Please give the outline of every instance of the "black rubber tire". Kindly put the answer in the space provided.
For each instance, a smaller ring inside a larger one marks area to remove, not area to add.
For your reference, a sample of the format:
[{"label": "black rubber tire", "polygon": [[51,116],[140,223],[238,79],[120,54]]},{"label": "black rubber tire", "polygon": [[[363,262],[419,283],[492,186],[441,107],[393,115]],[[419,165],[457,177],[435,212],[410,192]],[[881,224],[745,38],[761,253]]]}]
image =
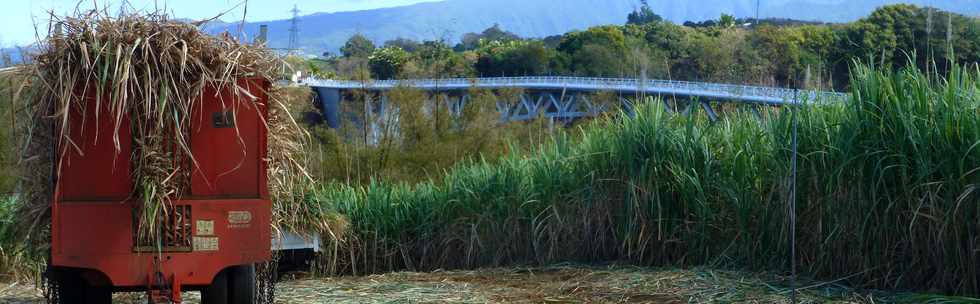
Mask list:
[{"label": "black rubber tire", "polygon": [[221,304],[236,303],[234,302],[229,302],[229,295],[228,291],[229,287],[228,280],[228,271],[220,271],[215,277],[210,285],[205,287],[201,291],[202,304]]},{"label": "black rubber tire", "polygon": [[54,279],[56,280],[58,286],[57,293],[57,304],[66,304],[85,303],[86,298],[85,295],[86,284],[75,272],[66,270],[64,271],[59,271]]},{"label": "black rubber tire", "polygon": [[85,296],[85,303],[94,304],[112,304],[112,288],[105,286],[91,286],[86,284],[86,289],[84,290]]},{"label": "black rubber tire", "polygon": [[229,303],[240,304],[252,304],[256,303],[256,275],[255,266],[251,264],[247,265],[242,265],[231,267],[229,273]]}]

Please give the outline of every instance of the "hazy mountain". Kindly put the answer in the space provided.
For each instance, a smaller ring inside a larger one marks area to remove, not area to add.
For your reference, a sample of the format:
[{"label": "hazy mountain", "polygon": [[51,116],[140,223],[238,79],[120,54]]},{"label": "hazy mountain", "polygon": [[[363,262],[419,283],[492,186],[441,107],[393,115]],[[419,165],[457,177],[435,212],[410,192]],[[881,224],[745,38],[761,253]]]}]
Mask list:
[{"label": "hazy mountain", "polygon": [[18,64],[22,62],[23,57],[23,53],[31,50],[30,46],[26,49],[11,47],[13,48],[0,48],[0,67],[4,67],[8,64]]},{"label": "hazy mountain", "polygon": [[[308,52],[317,53],[322,50],[336,51],[353,34],[360,33],[379,44],[384,41],[400,37],[422,40],[446,39],[455,43],[464,33],[481,31],[497,23],[504,29],[526,37],[542,37],[600,24],[620,24],[625,22],[626,16],[635,6],[638,0],[601,0],[601,4],[595,0],[448,0],[440,2],[423,3],[401,7],[337,13],[319,13],[300,17],[300,45]],[[274,47],[286,47],[289,39],[290,20],[276,20],[272,21],[246,24],[245,29],[249,36],[254,36],[259,24],[268,24],[270,32],[270,45]],[[237,31],[238,25],[210,27],[210,31]]]},{"label": "hazy mountain", "polygon": [[[445,0],[440,2],[423,3],[400,7],[349,12],[311,14],[300,18],[299,44],[307,53],[318,54],[324,50],[335,52],[353,33],[361,33],[378,43],[399,37],[421,40],[444,39],[456,43],[464,33],[480,31],[497,23],[504,29],[526,37],[542,37],[603,24],[623,24],[627,14],[639,6],[639,0]],[[831,22],[853,21],[866,15],[881,5],[903,2],[924,5],[928,3],[936,7],[969,15],[980,15],[980,0],[761,0],[759,12],[762,17],[774,17]],[[648,0],[654,11],[668,19],[677,23],[716,19],[723,13],[732,14],[738,17],[753,17],[756,13],[757,0]],[[281,48],[288,46],[290,20],[275,20],[266,22],[248,23],[243,27],[247,35],[254,36],[260,23],[269,25],[271,46]],[[240,25],[215,23],[208,30],[213,32],[226,31],[237,32]]]},{"label": "hazy mountain", "polygon": [[668,19],[678,23],[686,21],[698,21],[716,19],[723,13],[735,15],[737,17],[755,17],[757,6],[760,18],[786,18],[811,21],[836,22],[847,22],[856,20],[866,16],[876,8],[885,5],[899,3],[907,3],[923,6],[927,5],[968,15],[980,15],[980,0],[801,0],[719,0],[661,1],[650,0],[649,3],[654,11]]}]

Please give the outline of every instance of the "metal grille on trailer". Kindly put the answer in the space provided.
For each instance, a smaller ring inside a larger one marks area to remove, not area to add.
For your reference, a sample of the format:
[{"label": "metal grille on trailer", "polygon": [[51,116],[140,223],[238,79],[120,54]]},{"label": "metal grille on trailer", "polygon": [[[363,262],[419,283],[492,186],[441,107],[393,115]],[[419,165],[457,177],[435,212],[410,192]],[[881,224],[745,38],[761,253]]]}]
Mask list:
[{"label": "metal grille on trailer", "polygon": [[158,216],[156,223],[159,227],[158,231],[162,234],[160,238],[161,244],[154,244],[152,238],[142,237],[137,234],[140,214],[139,211],[134,211],[133,224],[134,228],[133,232],[134,252],[189,252],[193,251],[192,242],[192,209],[190,205],[174,205]]}]

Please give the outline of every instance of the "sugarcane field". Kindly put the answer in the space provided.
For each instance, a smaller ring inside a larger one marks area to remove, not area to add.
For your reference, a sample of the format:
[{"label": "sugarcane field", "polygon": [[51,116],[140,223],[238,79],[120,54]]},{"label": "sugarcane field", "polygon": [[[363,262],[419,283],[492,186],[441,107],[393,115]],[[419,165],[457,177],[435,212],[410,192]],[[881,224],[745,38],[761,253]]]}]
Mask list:
[{"label": "sugarcane field", "polygon": [[980,303],[980,7],[970,0],[925,1],[709,0],[673,1],[621,0],[377,0],[347,1],[32,0],[6,2],[0,12],[0,146],[0,303],[195,303]]}]

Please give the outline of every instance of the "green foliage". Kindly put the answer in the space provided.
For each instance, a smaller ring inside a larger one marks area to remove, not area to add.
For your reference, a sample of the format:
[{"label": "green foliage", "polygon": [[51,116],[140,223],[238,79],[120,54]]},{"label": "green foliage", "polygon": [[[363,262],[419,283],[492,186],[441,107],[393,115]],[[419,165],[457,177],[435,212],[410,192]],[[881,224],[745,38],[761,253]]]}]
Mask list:
[{"label": "green foliage", "polygon": [[627,50],[606,47],[599,44],[587,44],[571,55],[572,64],[571,69],[575,71],[577,75],[586,76],[613,77],[624,77],[624,67],[622,59],[623,59]]},{"label": "green foliage", "polygon": [[882,6],[867,17],[837,30],[835,51],[828,56],[836,61],[834,75],[838,81],[846,81],[848,62],[853,59],[868,60],[872,58],[879,65],[899,68],[913,63],[921,69],[930,69],[937,68],[943,73],[949,70],[953,62],[962,63],[977,63],[980,59],[980,19],[904,4]]},{"label": "green foliage", "polygon": [[295,56],[290,55],[283,58],[283,60],[288,68],[284,69],[285,74],[280,76],[287,79],[292,76],[291,73],[299,71],[308,75],[326,79],[334,78],[338,76],[334,69],[337,60],[343,60],[338,58],[318,59],[306,59],[299,56]]},{"label": "green foliage", "polygon": [[650,23],[654,23],[663,21],[663,18],[657,14],[653,12],[649,5],[643,4],[639,9],[632,12],[628,15],[627,20],[627,24],[632,24],[641,25]]},{"label": "green foliage", "polygon": [[621,27],[615,26],[602,26],[591,28],[585,31],[578,31],[565,34],[556,50],[570,55],[571,63],[569,69],[580,75],[616,77],[623,76],[625,67],[622,60],[627,52],[625,36]]},{"label": "green foliage", "polygon": [[608,25],[604,26],[592,27],[585,31],[576,31],[568,33],[563,37],[558,47],[558,50],[566,53],[573,54],[588,45],[599,45],[606,46],[612,49],[625,49],[625,36],[621,27]]},{"label": "green foliage", "polygon": [[375,49],[374,43],[361,34],[355,34],[350,38],[340,50],[344,57],[366,57],[370,55]]},{"label": "green foliage", "polygon": [[411,52],[406,59],[400,73],[396,76],[407,78],[446,78],[469,77],[473,75],[474,65],[465,59],[464,54],[456,53],[446,44],[441,41],[426,41],[419,45],[414,52]]},{"label": "green foliage", "polygon": [[689,51],[696,72],[701,78],[698,80],[708,81],[723,82],[730,79],[734,73],[735,64],[737,59],[733,48],[737,42],[732,39],[726,39],[721,37],[719,32],[719,36],[713,36],[702,34],[693,36],[690,42]]},{"label": "green foliage", "polygon": [[17,134],[15,133],[17,120],[15,104],[19,104],[14,100],[21,85],[22,78],[11,74],[0,75],[0,117],[7,122],[7,126],[0,128],[0,196],[5,196],[12,193],[18,181],[18,169],[16,165],[18,163],[17,144]]},{"label": "green foliage", "polygon": [[393,79],[401,73],[403,68],[409,59],[409,53],[398,47],[384,47],[373,51],[368,60],[371,72],[375,79]]},{"label": "green foliage", "polygon": [[[873,61],[878,65],[897,69],[911,64],[928,71],[937,70],[944,75],[954,63],[969,64],[980,62],[980,22],[975,18],[909,5],[884,5],[865,18],[852,23],[831,25],[772,20],[759,22],[723,15],[717,20],[682,26],[661,20],[645,5],[629,15],[630,22],[622,26],[600,26],[541,39],[522,39],[496,25],[478,33],[468,33],[453,51],[446,43],[434,41],[419,43],[405,39],[390,40],[386,45],[405,50],[410,53],[398,73],[382,73],[384,77],[422,77],[426,78],[529,75],[564,75],[651,78],[667,78],[677,80],[711,81],[793,87],[845,90],[849,84],[850,65],[854,60]],[[341,77],[358,79],[347,72],[361,72],[355,60],[336,60],[333,70]],[[344,54],[353,55],[353,49],[370,49],[369,42],[361,36],[352,38]],[[750,22],[752,26],[746,27],[739,25]]]},{"label": "green foliage", "polygon": [[479,47],[483,41],[489,42],[493,41],[510,42],[508,41],[520,40],[519,36],[513,33],[504,30],[500,28],[499,24],[494,24],[494,25],[480,33],[468,33],[464,35],[460,43],[454,48],[458,51],[464,51],[473,50]]},{"label": "green foliage", "polygon": [[21,242],[15,238],[17,235],[15,217],[17,212],[17,207],[16,200],[11,198],[9,195],[5,195],[0,198],[0,246],[0,275],[0,281],[6,281],[6,276],[13,272],[16,266],[14,262],[17,248]]},{"label": "green foliage", "polygon": [[477,50],[479,57],[474,67],[479,75],[495,77],[500,76],[523,76],[528,75],[532,76],[548,74],[552,62],[555,55],[553,50],[546,48],[543,43],[536,41],[522,41],[517,40],[507,42],[495,41],[483,42]]},{"label": "green foliage", "polygon": [[719,19],[718,26],[722,28],[731,28],[735,27],[736,23],[736,20],[734,16],[727,14],[722,13]]},{"label": "green foliage", "polygon": [[426,41],[413,53],[419,61],[425,64],[432,64],[436,62],[447,60],[454,56],[455,54],[449,46],[440,41]]},{"label": "green foliage", "polygon": [[637,30],[634,35],[641,37],[645,40],[647,44],[656,49],[663,50],[665,59],[676,60],[689,57],[688,50],[685,46],[685,42],[689,36],[697,34],[697,32],[689,28],[665,22],[660,23],[649,24]]},{"label": "green foliage", "polygon": [[[500,126],[496,103],[498,99],[516,100],[520,91],[512,90],[490,91],[473,89],[468,92],[470,99],[458,115],[450,113],[444,103],[448,96],[440,95],[430,96],[423,91],[406,87],[399,87],[386,93],[389,109],[384,113],[373,112],[368,108],[376,105],[378,96],[359,92],[342,103],[343,112],[347,114],[340,129],[333,130],[321,125],[313,126],[311,132],[316,139],[310,149],[314,165],[310,171],[322,182],[343,182],[353,184],[369,184],[375,181],[398,182],[417,182],[440,179],[445,171],[461,161],[485,157],[494,158],[507,152],[540,143],[552,132],[539,121],[528,123],[516,123]],[[370,125],[364,121],[378,121]]]},{"label": "green foliage", "polygon": [[396,47],[406,51],[407,52],[415,52],[421,45],[419,42],[411,39],[403,38],[399,38],[387,41],[384,43],[384,47]]},{"label": "green foliage", "polygon": [[903,64],[908,63],[906,53],[917,48],[916,41],[918,37],[925,37],[926,26],[923,11],[914,5],[901,4],[882,7],[876,10],[868,17],[860,21],[869,25],[878,48],[882,51],[881,59],[890,64]]},{"label": "green foliage", "polygon": [[333,71],[329,71],[328,69],[322,61],[317,61],[311,60],[307,62],[306,69],[309,75],[319,78],[324,79],[332,79],[338,77]]},{"label": "green foliage", "polygon": [[815,86],[819,87],[821,85],[806,85],[806,73],[807,69],[818,75],[827,70],[828,63],[827,59],[834,42],[833,33],[829,28],[816,26],[778,27],[763,25],[753,32],[750,37],[752,44],[761,51],[763,56],[770,59],[770,73],[781,85],[794,87]]},{"label": "green foliage", "polygon": [[591,262],[616,261],[652,266],[708,265],[744,269],[785,270],[788,264],[785,242],[792,120],[799,119],[798,229],[799,269],[811,276],[834,279],[845,277],[855,286],[925,290],[980,294],[976,249],[980,170],[980,71],[954,68],[947,79],[938,80],[917,70],[896,72],[858,67],[852,77],[852,102],[767,110],[760,120],[747,111],[736,111],[714,124],[703,118],[666,114],[659,101],[640,107],[635,118],[609,117],[603,125],[583,127],[579,141],[559,134],[531,154],[513,153],[492,161],[480,160],[453,167],[442,179],[417,184],[376,182],[361,186],[330,184],[313,196],[327,209],[336,210],[351,222],[349,234],[335,242],[338,251],[324,255],[328,272],[358,274],[403,269],[428,270],[519,264],[545,264],[563,261]]},{"label": "green foliage", "polygon": [[15,99],[17,93],[22,84],[23,76],[14,73],[0,75],[0,115],[8,125],[0,130],[0,282],[12,279],[24,279],[36,274],[32,268],[39,262],[43,262],[26,247],[27,244],[23,238],[24,232],[19,225],[24,223],[17,216],[23,216],[24,203],[18,199],[16,191],[23,175],[22,169],[18,166],[19,158],[17,151],[19,136],[14,126],[19,123],[17,119],[25,119],[16,111],[22,103]]}]

